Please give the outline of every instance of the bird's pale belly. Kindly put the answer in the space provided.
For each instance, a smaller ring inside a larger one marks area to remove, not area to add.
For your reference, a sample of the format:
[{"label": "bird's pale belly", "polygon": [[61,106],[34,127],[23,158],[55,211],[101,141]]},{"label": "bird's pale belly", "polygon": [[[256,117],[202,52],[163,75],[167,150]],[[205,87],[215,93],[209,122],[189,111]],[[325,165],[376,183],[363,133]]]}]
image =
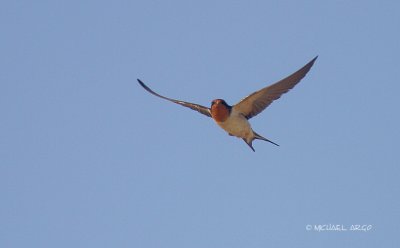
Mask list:
[{"label": "bird's pale belly", "polygon": [[253,132],[251,128],[250,124],[246,118],[242,115],[238,114],[232,112],[228,119],[223,122],[217,122],[218,125],[231,135],[242,138],[248,138],[253,136]]}]

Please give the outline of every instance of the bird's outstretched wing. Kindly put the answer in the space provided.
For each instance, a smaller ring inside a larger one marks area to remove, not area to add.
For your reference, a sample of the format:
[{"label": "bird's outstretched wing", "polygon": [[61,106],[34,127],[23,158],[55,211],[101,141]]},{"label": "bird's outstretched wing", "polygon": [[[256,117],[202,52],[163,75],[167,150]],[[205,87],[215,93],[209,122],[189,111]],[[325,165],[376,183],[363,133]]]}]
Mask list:
[{"label": "bird's outstretched wing", "polygon": [[280,99],[281,95],[287,92],[295,86],[308,72],[313,65],[318,56],[317,56],[303,67],[291,75],[273,84],[255,92],[244,98],[240,102],[233,106],[233,108],[244,115],[248,119],[252,118],[261,112],[267,107],[275,100]]},{"label": "bird's outstretched wing", "polygon": [[139,79],[137,79],[140,85],[146,90],[150,93],[156,96],[161,98],[172,102],[178,104],[196,111],[209,117],[211,117],[211,114],[210,109],[201,105],[187,102],[173,99],[162,96],[152,90]]}]

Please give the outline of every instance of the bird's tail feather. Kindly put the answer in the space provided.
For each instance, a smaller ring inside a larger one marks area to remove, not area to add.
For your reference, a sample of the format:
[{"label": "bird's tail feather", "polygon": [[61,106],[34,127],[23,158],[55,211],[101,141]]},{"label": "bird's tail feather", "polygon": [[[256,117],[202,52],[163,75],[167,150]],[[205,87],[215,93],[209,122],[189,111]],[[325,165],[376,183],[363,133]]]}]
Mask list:
[{"label": "bird's tail feather", "polygon": [[254,131],[253,132],[255,136],[255,139],[263,140],[271,143],[277,146],[279,146],[278,144],[274,142],[263,137]]},{"label": "bird's tail feather", "polygon": [[272,141],[265,138],[253,131],[254,135],[254,138],[248,142],[244,137],[243,140],[253,151],[254,153],[255,151],[255,150],[252,145],[253,140],[256,139],[263,140],[271,143],[277,146],[280,146],[277,143],[273,142]]},{"label": "bird's tail feather", "polygon": [[244,137],[243,140],[253,151],[254,153],[255,151],[255,150],[252,145],[252,141],[254,140],[252,140],[249,142],[248,143]]}]

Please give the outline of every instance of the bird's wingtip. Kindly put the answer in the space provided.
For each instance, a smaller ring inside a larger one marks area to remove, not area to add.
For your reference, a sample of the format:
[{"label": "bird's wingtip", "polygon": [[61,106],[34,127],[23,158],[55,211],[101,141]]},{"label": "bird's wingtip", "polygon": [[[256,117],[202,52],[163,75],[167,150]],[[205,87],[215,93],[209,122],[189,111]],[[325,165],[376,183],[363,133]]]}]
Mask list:
[{"label": "bird's wingtip", "polygon": [[149,90],[148,86],[143,83],[140,79],[137,79],[138,83],[144,88],[147,90]]},{"label": "bird's wingtip", "polygon": [[146,85],[139,79],[137,79],[137,80],[142,87],[149,92],[153,94],[158,95],[154,92]]},{"label": "bird's wingtip", "polygon": [[310,68],[312,66],[317,59],[318,57],[318,55],[316,56],[309,62],[307,64],[305,67],[309,66]]},{"label": "bird's wingtip", "polygon": [[310,61],[314,62],[316,59],[317,61],[317,59],[319,55],[317,55]]}]

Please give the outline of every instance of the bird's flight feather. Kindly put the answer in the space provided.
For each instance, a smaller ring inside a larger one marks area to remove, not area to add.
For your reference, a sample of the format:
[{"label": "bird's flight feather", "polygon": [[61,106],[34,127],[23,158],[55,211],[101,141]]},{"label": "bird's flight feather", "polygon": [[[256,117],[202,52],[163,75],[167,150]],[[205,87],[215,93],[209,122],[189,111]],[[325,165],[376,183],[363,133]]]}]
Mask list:
[{"label": "bird's flight feather", "polygon": [[318,56],[313,59],[307,64],[303,67],[291,75],[273,84],[255,92],[244,98],[240,102],[233,106],[233,108],[244,115],[248,119],[252,118],[261,112],[267,107],[275,100],[280,99],[281,95],[287,92],[295,86],[306,75],[313,65]]},{"label": "bird's flight feather", "polygon": [[150,93],[156,96],[161,98],[172,102],[183,106],[199,112],[209,117],[211,117],[211,114],[210,109],[201,105],[187,102],[173,99],[160,95],[152,90],[139,79],[137,79],[140,85],[146,90]]}]

